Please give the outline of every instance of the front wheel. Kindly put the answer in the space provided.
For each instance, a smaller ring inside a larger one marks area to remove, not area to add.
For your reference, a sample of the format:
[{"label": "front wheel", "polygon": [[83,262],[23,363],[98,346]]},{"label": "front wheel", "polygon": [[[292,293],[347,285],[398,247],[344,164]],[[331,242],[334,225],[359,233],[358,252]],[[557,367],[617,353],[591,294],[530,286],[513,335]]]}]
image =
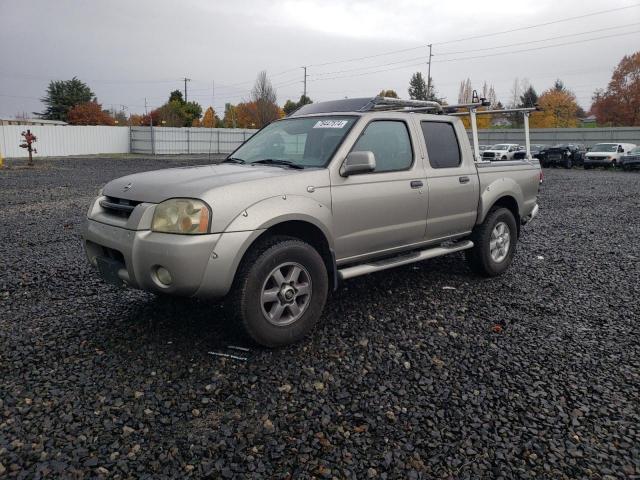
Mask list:
[{"label": "front wheel", "polygon": [[511,211],[505,208],[495,208],[490,211],[482,224],[476,227],[471,235],[471,239],[474,243],[474,247],[466,251],[466,258],[472,270],[481,275],[489,277],[500,275],[505,272],[511,263],[515,253],[518,233],[515,219]]},{"label": "front wheel", "polygon": [[564,165],[565,169],[571,169],[573,166],[573,162],[571,158],[567,158]]},{"label": "front wheel", "polygon": [[328,276],[326,267],[320,254],[310,245],[296,238],[283,236],[275,236],[266,239],[253,246],[241,263],[235,279],[229,304],[233,314],[237,316],[246,334],[258,344],[268,347],[277,347],[297,342],[309,333],[321,315],[328,293]]}]

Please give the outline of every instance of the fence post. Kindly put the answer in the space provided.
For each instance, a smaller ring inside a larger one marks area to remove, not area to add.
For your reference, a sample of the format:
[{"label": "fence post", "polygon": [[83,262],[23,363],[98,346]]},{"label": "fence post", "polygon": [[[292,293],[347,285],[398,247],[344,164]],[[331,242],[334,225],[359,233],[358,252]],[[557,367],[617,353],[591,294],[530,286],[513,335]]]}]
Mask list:
[{"label": "fence post", "polygon": [[221,153],[220,144],[220,130],[217,130],[217,153],[219,154]]},{"label": "fence post", "polygon": [[189,154],[191,153],[190,144],[190,128],[187,128],[187,154]]},{"label": "fence post", "polygon": [[156,151],[155,146],[155,139],[153,126],[150,126],[150,133],[151,149],[151,153],[155,156]]}]

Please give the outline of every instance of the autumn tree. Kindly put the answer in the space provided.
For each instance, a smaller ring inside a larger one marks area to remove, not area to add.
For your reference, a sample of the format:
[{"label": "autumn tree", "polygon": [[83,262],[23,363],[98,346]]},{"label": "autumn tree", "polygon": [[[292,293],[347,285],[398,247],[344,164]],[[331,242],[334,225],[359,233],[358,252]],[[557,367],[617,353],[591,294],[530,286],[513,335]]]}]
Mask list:
[{"label": "autumn tree", "polygon": [[624,56],[616,68],[605,91],[597,91],[594,97],[591,111],[596,117],[598,124],[608,124],[618,126],[640,126],[640,51],[630,55]]},{"label": "autumn tree", "polygon": [[266,71],[261,71],[258,75],[251,93],[251,102],[255,107],[255,127],[261,128],[272,121],[278,119],[280,115],[280,110],[276,102],[277,98],[276,93],[267,75]]},{"label": "autumn tree", "polygon": [[[193,126],[200,126],[206,128],[216,128],[217,124],[215,112],[212,107],[208,107],[206,111],[201,122],[198,122],[198,125]],[[198,121],[197,118],[194,122]]]},{"label": "autumn tree", "polygon": [[259,119],[258,106],[256,102],[243,102],[238,104],[235,108],[237,128],[260,128],[259,123]]},{"label": "autumn tree", "polygon": [[541,111],[532,112],[530,119],[530,124],[532,128],[567,128],[576,127],[578,123],[577,113],[579,108],[574,94],[563,86],[562,89],[558,89],[558,81],[552,88],[544,92],[539,98],[538,103]]},{"label": "autumn tree", "polygon": [[67,112],[67,122],[73,125],[114,125],[114,118],[107,112],[102,110],[102,106],[95,101],[90,101],[75,105]]},{"label": "autumn tree", "polygon": [[131,126],[143,126],[144,116],[139,114],[131,114],[129,118],[127,123]]},{"label": "autumn tree", "polygon": [[67,121],[68,112],[76,105],[89,102],[95,99],[95,95],[85,83],[75,77],[70,80],[62,81],[51,81],[48,86],[45,95],[41,100],[46,106],[45,111],[39,114],[43,119]]},{"label": "autumn tree", "polygon": [[398,99],[399,97],[395,90],[389,89],[391,90],[381,90],[379,94],[377,95],[381,97],[394,98]]}]

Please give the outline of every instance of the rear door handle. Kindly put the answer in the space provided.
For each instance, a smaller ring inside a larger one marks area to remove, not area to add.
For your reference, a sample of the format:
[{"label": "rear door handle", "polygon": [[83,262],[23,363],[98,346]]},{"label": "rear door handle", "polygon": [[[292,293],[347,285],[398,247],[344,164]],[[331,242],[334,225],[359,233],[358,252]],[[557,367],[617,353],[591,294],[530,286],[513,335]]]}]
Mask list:
[{"label": "rear door handle", "polygon": [[410,182],[411,188],[416,189],[423,187],[423,182],[419,180],[414,180]]},{"label": "rear door handle", "polygon": [[463,176],[459,177],[459,181],[462,185],[463,184],[469,183],[470,179],[468,176]]}]

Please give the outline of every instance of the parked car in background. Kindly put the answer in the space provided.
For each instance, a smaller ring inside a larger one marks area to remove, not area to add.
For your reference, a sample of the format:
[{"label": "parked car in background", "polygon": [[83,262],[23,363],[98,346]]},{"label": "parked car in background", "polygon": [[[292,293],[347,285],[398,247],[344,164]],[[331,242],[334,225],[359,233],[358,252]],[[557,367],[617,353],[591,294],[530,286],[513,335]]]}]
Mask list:
[{"label": "parked car in background", "polygon": [[482,153],[482,159],[486,161],[499,160],[512,160],[515,154],[518,150],[519,146],[518,144],[508,144],[496,144],[492,146],[486,150]]},{"label": "parked car in background", "polygon": [[[543,144],[531,144],[530,149],[532,158],[536,158],[539,159],[540,152],[549,147]],[[522,147],[522,148],[514,153],[514,159],[522,159],[526,158],[526,147]]]},{"label": "parked car in background", "polygon": [[589,169],[594,167],[601,166],[606,168],[615,167],[619,164],[622,156],[627,152],[635,148],[636,144],[624,143],[601,143],[594,145],[586,155],[584,162],[584,168]]},{"label": "parked car in background", "polygon": [[586,152],[585,146],[580,144],[558,144],[545,149],[540,156],[541,166],[543,167],[560,166],[568,169],[574,166],[579,166],[583,164]]},{"label": "parked car in background", "polygon": [[622,169],[626,171],[634,169],[640,169],[640,147],[636,147],[624,153],[624,155],[620,158],[620,165]]}]

